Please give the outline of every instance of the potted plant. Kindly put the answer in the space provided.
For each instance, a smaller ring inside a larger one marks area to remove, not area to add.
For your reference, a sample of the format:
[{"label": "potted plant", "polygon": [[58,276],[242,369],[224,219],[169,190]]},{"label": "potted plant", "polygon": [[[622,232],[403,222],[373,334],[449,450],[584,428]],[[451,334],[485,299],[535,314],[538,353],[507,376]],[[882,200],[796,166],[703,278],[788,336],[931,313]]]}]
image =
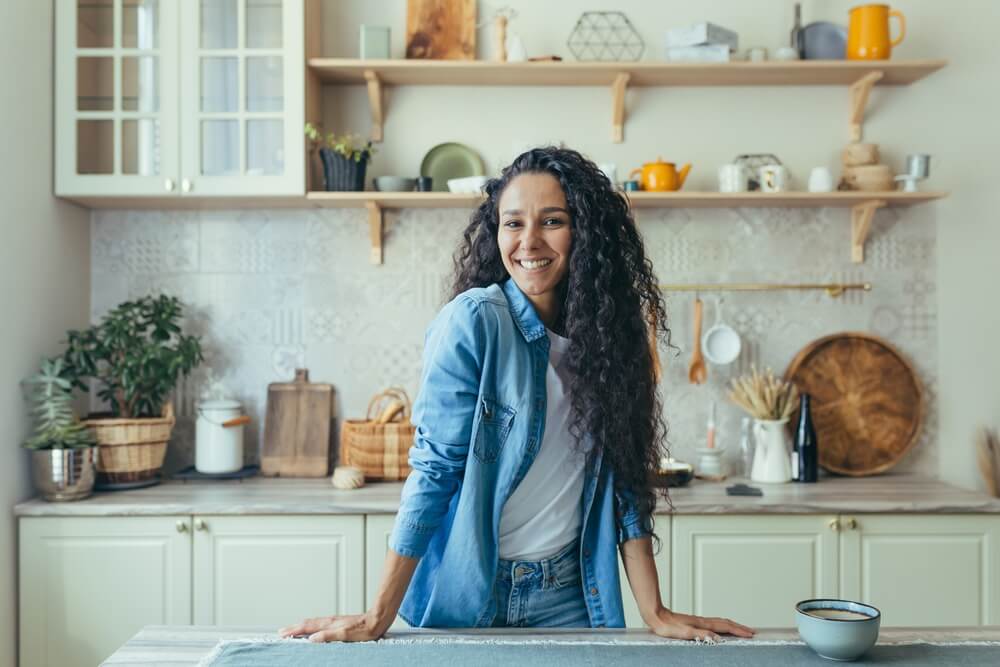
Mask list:
[{"label": "potted plant", "polygon": [[45,499],[51,501],[77,500],[91,495],[95,480],[96,442],[91,432],[79,420],[72,407],[72,386],[70,381],[63,377],[64,363],[61,358],[43,359],[39,372],[24,382],[31,387],[29,400],[33,403],[32,413],[36,423],[33,435],[22,444],[31,451],[32,473],[35,486]]},{"label": "potted plant", "polygon": [[89,382],[96,380],[99,385],[98,396],[109,404],[110,412],[105,415],[91,415],[83,423],[92,429],[99,446],[97,465],[97,484],[100,489],[132,488],[157,484],[171,431],[175,420],[170,395],[180,377],[188,374],[204,358],[198,337],[183,334],[179,325],[182,315],[182,306],[177,298],[159,295],[122,303],[104,316],[100,323],[82,331],[69,330],[62,374],[76,388],[89,393]]},{"label": "potted plant", "polygon": [[375,151],[370,140],[365,142],[356,134],[338,135],[332,132],[324,134],[310,122],[305,124],[305,134],[310,140],[314,148],[318,148],[319,155],[323,168],[325,187],[327,191],[364,191],[365,176],[367,165]]}]

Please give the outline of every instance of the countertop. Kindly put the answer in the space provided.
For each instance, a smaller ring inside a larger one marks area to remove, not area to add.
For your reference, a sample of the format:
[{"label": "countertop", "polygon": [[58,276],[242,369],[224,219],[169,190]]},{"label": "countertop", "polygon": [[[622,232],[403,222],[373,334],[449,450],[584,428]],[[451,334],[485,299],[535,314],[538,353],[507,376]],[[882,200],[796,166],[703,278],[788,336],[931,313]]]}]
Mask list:
[{"label": "countertop", "polygon": [[[482,645],[484,661],[489,657],[491,664],[502,664],[504,653],[497,645],[534,645],[533,651],[538,652],[541,645],[572,644],[577,654],[575,664],[594,664],[594,648],[616,643],[615,650],[621,651],[624,646],[657,646],[656,664],[667,664],[665,652],[675,649],[714,651],[719,647],[695,645],[691,643],[662,639],[645,630],[596,629],[584,631],[569,629],[492,629],[446,630],[406,629],[389,632],[379,645],[405,644],[411,652],[414,645],[450,641]],[[193,666],[210,654],[220,640],[276,639],[275,629],[255,627],[147,626],[105,661],[103,665],[150,665]],[[978,656],[1000,650],[1000,626],[967,628],[881,629],[878,647],[918,644],[957,646],[965,644],[981,647],[997,644],[998,648],[979,649]],[[762,630],[751,640],[726,639],[722,647],[762,647],[788,645],[786,650],[796,652],[794,664],[831,664],[804,647],[795,630]],[[985,663],[974,658],[967,665],[994,664],[989,657]],[[743,653],[743,659],[733,663],[724,659],[724,664],[749,664],[745,659],[749,654]],[[877,646],[868,657],[879,663]],[[338,647],[328,645],[326,655],[336,651]],[[713,657],[722,658],[727,652],[718,651]],[[335,664],[325,659],[321,664]]]},{"label": "countertop", "polygon": [[[281,479],[257,477],[241,481],[171,481],[143,489],[96,493],[88,499],[72,502],[52,503],[36,498],[16,505],[13,512],[18,516],[127,516],[152,515],[393,514],[397,511],[402,483],[372,483],[358,490],[342,491],[333,489],[328,479]],[[862,478],[827,477],[814,484],[754,484],[764,491],[763,497],[726,496],[725,487],[742,480],[736,477],[721,483],[695,480],[687,487],[672,489],[670,495],[674,514],[740,514],[917,513],[1000,513],[1000,500],[923,477],[903,474]],[[661,502],[657,513],[670,513],[670,506]]]}]

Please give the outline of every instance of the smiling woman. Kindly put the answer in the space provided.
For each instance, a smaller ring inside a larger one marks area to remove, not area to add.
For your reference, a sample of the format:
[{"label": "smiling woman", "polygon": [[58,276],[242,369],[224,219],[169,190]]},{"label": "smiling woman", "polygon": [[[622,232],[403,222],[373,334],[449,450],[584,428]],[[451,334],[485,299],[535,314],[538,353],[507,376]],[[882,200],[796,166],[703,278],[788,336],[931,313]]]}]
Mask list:
[{"label": "smiling woman", "polygon": [[576,151],[548,146],[524,153],[485,186],[487,197],[472,216],[455,259],[453,297],[429,326],[425,343],[422,387],[412,414],[416,432],[409,459],[412,471],[405,484],[381,583],[372,607],[366,615],[314,618],[281,631],[285,635],[307,634],[315,641],[372,639],[383,635],[398,614],[412,626],[427,627],[624,627],[618,549],[643,620],[659,636],[714,641],[721,632],[749,638],[754,631],[729,620],[677,614],[662,606],[653,556],[652,514],[657,500],[649,479],[664,448],[665,432],[651,346],[646,343],[652,321],[657,338],[669,343],[663,301],[627,202],[597,166]]}]

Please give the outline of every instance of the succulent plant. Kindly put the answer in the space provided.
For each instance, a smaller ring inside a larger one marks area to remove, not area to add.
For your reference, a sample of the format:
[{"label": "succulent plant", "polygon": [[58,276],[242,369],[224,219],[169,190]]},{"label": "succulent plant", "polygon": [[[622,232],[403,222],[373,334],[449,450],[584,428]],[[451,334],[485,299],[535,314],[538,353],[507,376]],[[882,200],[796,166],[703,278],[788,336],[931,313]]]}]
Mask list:
[{"label": "succulent plant", "polygon": [[89,447],[96,443],[89,429],[80,422],[72,407],[72,383],[62,376],[65,364],[61,358],[54,359],[43,359],[39,373],[27,379],[26,384],[31,386],[30,400],[35,404],[32,410],[36,423],[34,435],[23,443],[24,447],[37,450],[52,449],[73,449]]}]

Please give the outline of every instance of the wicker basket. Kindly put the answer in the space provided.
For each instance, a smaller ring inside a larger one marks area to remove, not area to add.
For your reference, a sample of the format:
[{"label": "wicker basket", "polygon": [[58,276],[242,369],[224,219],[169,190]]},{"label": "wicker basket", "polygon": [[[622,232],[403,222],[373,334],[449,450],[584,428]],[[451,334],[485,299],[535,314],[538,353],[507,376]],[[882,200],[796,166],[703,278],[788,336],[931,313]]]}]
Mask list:
[{"label": "wicker basket", "polygon": [[99,446],[97,465],[97,484],[104,485],[138,484],[155,480],[162,466],[171,432],[176,420],[172,403],[168,401],[164,407],[162,418],[114,419],[90,419],[82,422],[93,431]]},{"label": "wicker basket", "polygon": [[405,479],[409,473],[408,455],[416,430],[409,422],[411,407],[410,399],[404,390],[399,388],[390,388],[373,397],[369,402],[366,420],[346,420],[341,428],[340,445],[340,463],[358,468],[364,473],[366,480],[395,481]]}]

